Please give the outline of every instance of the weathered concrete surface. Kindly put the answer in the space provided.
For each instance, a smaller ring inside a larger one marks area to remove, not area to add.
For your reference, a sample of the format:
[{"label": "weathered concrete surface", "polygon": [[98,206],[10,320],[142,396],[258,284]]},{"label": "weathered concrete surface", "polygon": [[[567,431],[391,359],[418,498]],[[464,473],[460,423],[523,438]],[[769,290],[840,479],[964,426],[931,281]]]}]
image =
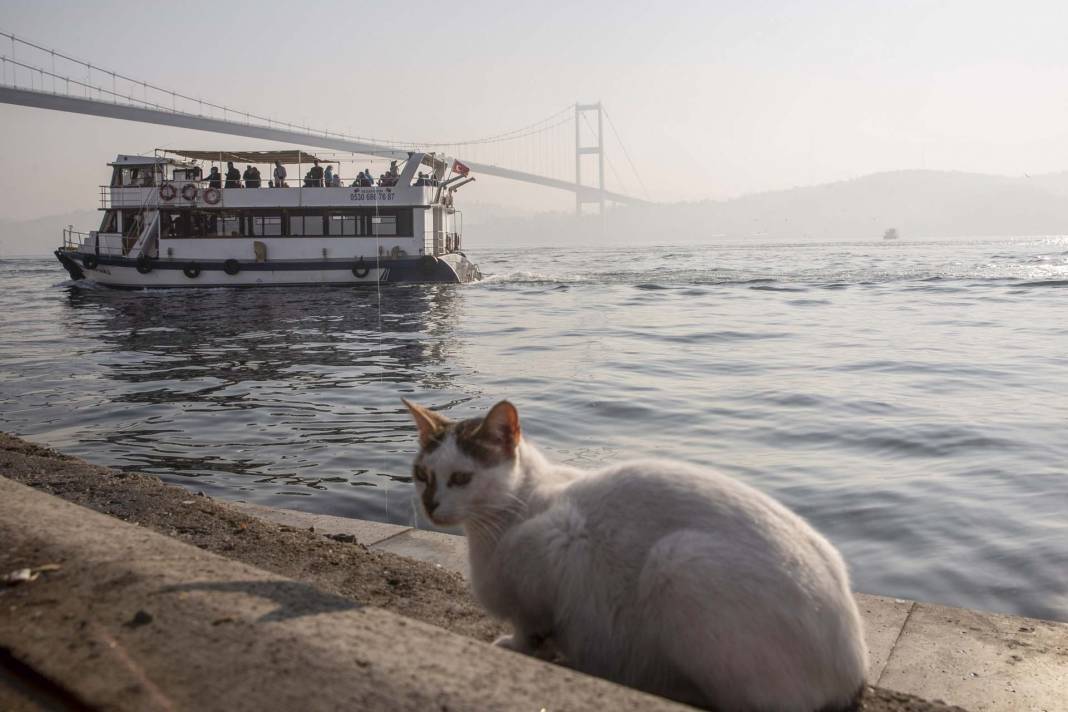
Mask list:
[{"label": "weathered concrete surface", "polygon": [[857,603],[864,621],[866,641],[869,649],[868,679],[874,682],[880,679],[901,632],[909,613],[914,605],[913,601],[863,594],[856,594]]},{"label": "weathered concrete surface", "polygon": [[883,673],[877,680],[879,685],[921,696],[939,698],[977,712],[989,710],[1043,710],[1049,712],[1068,710],[1068,624],[994,614],[928,604],[917,603],[911,611]]},{"label": "weathered concrete surface", "polygon": [[682,709],[669,702],[512,653],[322,591],[309,584],[280,577],[90,511],[0,478],[0,563],[3,569],[57,563],[61,568],[0,593],[0,645],[71,692],[91,708],[126,710],[397,710]]},{"label": "weathered concrete surface", "polygon": [[469,564],[465,540],[461,537],[415,529],[375,544],[373,548],[422,561],[453,571],[459,572],[466,578],[469,574]]},{"label": "weathered concrete surface", "polygon": [[[218,554],[285,577],[308,582],[321,589],[481,640],[491,641],[506,631],[503,625],[487,616],[471,595],[468,585],[458,573],[357,544],[330,539],[309,530],[301,513],[284,512],[287,518],[296,517],[289,525],[279,525],[257,518],[224,502],[198,496],[181,488],[164,484],[157,478],[99,467],[0,433],[0,474],[40,490]],[[345,523],[345,532],[372,531],[359,521],[333,518]]]},{"label": "weathered concrete surface", "polygon": [[278,524],[298,529],[309,529],[328,536],[346,535],[366,546],[372,546],[392,537],[411,531],[412,527],[335,516],[314,514],[291,510],[280,509],[242,502],[227,502],[228,505],[248,514]]}]

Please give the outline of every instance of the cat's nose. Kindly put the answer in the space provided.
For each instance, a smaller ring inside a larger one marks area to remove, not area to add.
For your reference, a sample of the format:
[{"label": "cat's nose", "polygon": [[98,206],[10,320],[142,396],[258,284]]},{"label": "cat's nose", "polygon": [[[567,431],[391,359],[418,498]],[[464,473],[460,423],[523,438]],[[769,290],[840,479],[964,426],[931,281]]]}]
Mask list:
[{"label": "cat's nose", "polygon": [[433,500],[424,500],[424,505],[428,514],[432,514],[438,506],[437,502]]}]

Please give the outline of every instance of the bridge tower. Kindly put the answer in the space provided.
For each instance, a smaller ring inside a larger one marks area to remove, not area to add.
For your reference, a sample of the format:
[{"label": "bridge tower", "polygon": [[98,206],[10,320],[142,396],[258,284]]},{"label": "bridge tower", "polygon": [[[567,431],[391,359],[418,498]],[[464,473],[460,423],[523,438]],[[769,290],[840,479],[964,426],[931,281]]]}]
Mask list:
[{"label": "bridge tower", "polygon": [[[605,184],[604,161],[603,122],[603,113],[601,101],[594,104],[575,104],[575,155],[576,185],[576,214],[581,216],[583,203],[599,203],[599,214],[603,217],[605,213],[605,201],[604,196]],[[582,168],[583,156],[589,154],[597,155],[597,175],[598,197],[594,199],[585,199],[582,190]],[[596,112],[597,116],[596,129],[596,145],[583,146],[581,126],[587,112]]]}]

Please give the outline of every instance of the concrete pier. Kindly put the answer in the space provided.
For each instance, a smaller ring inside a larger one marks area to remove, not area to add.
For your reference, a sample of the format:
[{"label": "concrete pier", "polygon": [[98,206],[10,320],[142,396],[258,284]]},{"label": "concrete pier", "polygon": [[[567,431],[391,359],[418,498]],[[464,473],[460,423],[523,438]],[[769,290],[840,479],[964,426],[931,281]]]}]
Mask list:
[{"label": "concrete pier", "polygon": [[[463,538],[392,525],[215,501],[146,477],[99,468],[0,433],[0,575],[25,569],[34,580],[0,587],[0,710],[79,709],[412,709],[681,709],[675,704],[485,645],[503,629],[478,610],[462,578],[467,563]],[[1068,625],[860,595],[871,650],[870,683],[861,710],[950,710],[936,699],[973,710],[1067,710]]]},{"label": "concrete pier", "polygon": [[[1031,710],[1048,712],[1068,710],[1068,623],[1029,619],[858,593],[857,597],[864,620],[869,652],[869,682],[877,686],[930,699],[937,699],[978,712]],[[393,525],[235,503],[243,511],[276,523],[298,527],[310,527],[329,535],[350,535],[368,547],[396,553],[467,574],[466,542],[460,537]]]}]

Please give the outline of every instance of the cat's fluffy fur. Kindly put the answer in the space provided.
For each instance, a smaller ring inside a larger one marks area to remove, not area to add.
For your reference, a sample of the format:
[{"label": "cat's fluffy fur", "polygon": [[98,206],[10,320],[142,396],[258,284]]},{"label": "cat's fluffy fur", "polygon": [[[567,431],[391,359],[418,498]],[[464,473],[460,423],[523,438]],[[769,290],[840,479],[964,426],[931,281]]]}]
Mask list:
[{"label": "cat's fluffy fur", "polygon": [[663,460],[625,463],[591,473],[551,463],[521,437],[517,410],[506,401],[496,405],[485,418],[455,422],[405,400],[419,428],[421,449],[414,466],[417,493],[430,520],[443,525],[463,524],[468,537],[473,592],[489,612],[512,623],[515,632],[497,644],[544,658],[558,653],[576,669],[680,701],[723,710],[810,711],[848,707],[863,684],[867,659],[861,624],[844,563],[835,548],[798,516],[758,490],[714,472]]}]

